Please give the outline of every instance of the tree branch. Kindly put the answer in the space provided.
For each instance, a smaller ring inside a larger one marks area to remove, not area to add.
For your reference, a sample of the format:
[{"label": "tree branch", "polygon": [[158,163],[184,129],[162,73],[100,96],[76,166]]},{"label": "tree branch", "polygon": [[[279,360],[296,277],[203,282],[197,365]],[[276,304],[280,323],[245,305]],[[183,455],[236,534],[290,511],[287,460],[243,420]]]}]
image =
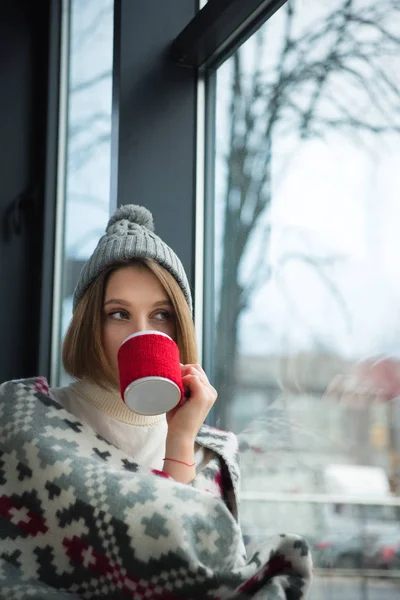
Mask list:
[{"label": "tree branch", "polygon": [[96,75],[90,79],[80,82],[76,84],[70,88],[70,94],[74,94],[82,92],[94,87],[103,81],[108,79],[112,79],[112,70],[108,70]]}]

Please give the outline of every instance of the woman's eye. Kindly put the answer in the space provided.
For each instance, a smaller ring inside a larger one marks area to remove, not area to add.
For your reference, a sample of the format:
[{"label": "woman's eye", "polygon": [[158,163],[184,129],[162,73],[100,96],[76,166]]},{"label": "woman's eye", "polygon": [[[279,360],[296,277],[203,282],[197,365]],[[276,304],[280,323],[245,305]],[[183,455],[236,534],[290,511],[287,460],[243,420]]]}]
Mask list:
[{"label": "woman's eye", "polygon": [[163,321],[171,319],[172,317],[171,313],[170,313],[167,311],[159,311],[153,315],[155,319]]},{"label": "woman's eye", "polygon": [[129,316],[125,311],[114,311],[110,313],[109,312],[109,317],[116,320],[124,320],[130,317]]}]

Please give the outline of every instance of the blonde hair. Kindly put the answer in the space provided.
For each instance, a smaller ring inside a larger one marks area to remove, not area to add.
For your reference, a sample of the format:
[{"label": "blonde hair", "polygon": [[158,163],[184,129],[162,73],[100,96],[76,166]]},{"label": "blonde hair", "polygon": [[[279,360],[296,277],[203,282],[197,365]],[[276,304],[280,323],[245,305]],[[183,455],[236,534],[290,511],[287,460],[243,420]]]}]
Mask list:
[{"label": "blonde hair", "polygon": [[89,287],[76,308],[66,334],[63,345],[62,358],[65,370],[76,379],[86,379],[106,389],[116,388],[118,384],[105,354],[102,341],[103,309],[104,297],[108,280],[111,274],[120,268],[135,266],[149,269],[157,278],[169,297],[174,309],[176,321],[176,341],[179,348],[181,363],[197,363],[197,349],[194,326],[190,311],[182,291],[175,279],[167,270],[151,259],[137,259],[126,261],[122,261],[103,270]]}]

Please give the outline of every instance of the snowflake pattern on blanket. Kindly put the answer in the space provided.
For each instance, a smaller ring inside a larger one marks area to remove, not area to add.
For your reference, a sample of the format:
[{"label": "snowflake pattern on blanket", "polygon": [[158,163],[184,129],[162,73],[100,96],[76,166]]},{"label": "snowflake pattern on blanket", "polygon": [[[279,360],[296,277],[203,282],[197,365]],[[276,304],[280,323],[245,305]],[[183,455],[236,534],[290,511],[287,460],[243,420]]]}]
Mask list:
[{"label": "snowflake pattern on blanket", "polygon": [[311,559],[304,539],[294,535],[278,536],[268,540],[251,556],[246,559],[237,515],[238,476],[236,436],[203,426],[199,433],[198,443],[215,451],[215,456],[190,485],[182,485],[163,473],[144,468],[81,423],[51,398],[46,380],[40,378],[5,383],[0,389],[0,598],[9,600],[40,599],[69,600],[77,598],[119,600],[237,599],[262,598],[269,600],[302,600],[307,597],[311,576]]}]

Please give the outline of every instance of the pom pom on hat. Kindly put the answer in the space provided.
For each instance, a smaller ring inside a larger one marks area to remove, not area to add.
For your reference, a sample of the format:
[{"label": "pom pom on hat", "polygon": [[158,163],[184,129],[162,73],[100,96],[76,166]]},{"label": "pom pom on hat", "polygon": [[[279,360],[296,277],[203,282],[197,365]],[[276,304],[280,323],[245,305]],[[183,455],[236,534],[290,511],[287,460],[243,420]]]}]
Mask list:
[{"label": "pom pom on hat", "polygon": [[124,205],[119,207],[115,213],[110,219],[107,225],[106,231],[108,231],[113,225],[119,221],[126,220],[130,221],[130,222],[141,226],[153,232],[154,232],[154,224],[153,217],[150,211],[143,206],[135,205]]}]

